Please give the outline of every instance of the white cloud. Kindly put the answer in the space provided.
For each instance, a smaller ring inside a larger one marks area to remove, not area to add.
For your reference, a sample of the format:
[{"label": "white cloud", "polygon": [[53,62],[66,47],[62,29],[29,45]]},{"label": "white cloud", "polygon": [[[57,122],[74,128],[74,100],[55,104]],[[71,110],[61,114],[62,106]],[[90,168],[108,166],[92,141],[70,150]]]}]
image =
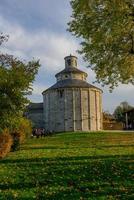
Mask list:
[{"label": "white cloud", "polygon": [[35,58],[40,59],[41,64],[45,71],[50,71],[48,72],[56,71],[59,69],[63,68],[64,62],[63,58],[71,53],[76,55],[76,50],[78,49],[78,45],[75,40],[71,39],[73,38],[68,38],[66,35],[58,34],[53,33],[46,30],[45,29],[40,32],[35,32],[33,33],[29,32],[18,25],[14,24],[11,24],[5,20],[1,17],[0,18],[0,28],[4,33],[9,34],[9,42],[5,43],[3,48],[1,49],[4,51],[19,57],[23,57],[25,59],[30,59],[34,57]]},{"label": "white cloud", "polygon": [[33,90],[32,94],[33,93],[35,95],[42,95],[42,92],[48,88],[49,86],[48,85],[44,86],[44,84],[35,84]]},{"label": "white cloud", "polygon": [[[30,60],[34,57],[35,58],[40,59],[41,67],[39,71],[38,81],[35,81],[33,87],[33,97],[41,95],[42,91],[43,91],[51,85],[45,81],[49,81],[52,78],[48,76],[53,76],[54,81],[55,81],[54,76],[55,73],[64,68],[64,57],[70,54],[75,54],[76,56],[76,50],[78,49],[78,45],[75,40],[74,40],[66,35],[61,34],[57,34],[44,29],[40,31],[32,33],[28,31],[20,26],[14,23],[11,24],[0,16],[0,31],[1,29],[4,34],[9,34],[9,41],[1,46],[1,50],[3,53],[7,53],[23,59]],[[43,74],[44,72],[44,80],[40,80],[39,76]]]}]

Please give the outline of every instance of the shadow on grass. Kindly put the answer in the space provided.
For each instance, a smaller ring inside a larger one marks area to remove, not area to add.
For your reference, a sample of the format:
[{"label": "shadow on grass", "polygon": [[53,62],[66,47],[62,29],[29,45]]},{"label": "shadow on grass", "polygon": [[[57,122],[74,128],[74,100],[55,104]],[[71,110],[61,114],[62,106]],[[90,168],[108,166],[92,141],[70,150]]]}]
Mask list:
[{"label": "shadow on grass", "polygon": [[105,156],[99,155],[101,156],[80,156],[74,157],[76,156],[65,157],[49,158],[44,157],[40,158],[25,158],[19,159],[21,158],[17,159],[8,159],[8,158],[0,160],[0,164],[15,164],[22,163],[20,164],[27,163],[38,162],[40,163],[48,161],[49,162],[53,161],[53,162],[57,163],[59,161],[63,161],[63,162],[65,161],[70,163],[71,161],[76,162],[74,161],[87,160],[85,161],[90,160],[88,161],[95,160],[99,160],[97,161],[104,160],[104,161],[111,160],[116,160],[116,159],[120,161],[125,160],[123,161],[128,160],[134,161],[134,155],[115,155],[107,156],[103,155]]},{"label": "shadow on grass", "polygon": [[95,198],[104,196],[104,197],[108,196],[108,198],[112,197],[115,199],[124,199],[133,199],[134,191],[133,171],[134,167],[134,156],[132,155],[128,156],[124,155],[118,155],[114,156],[87,156],[71,157],[45,158],[18,159],[14,160],[6,159],[0,161],[0,164],[4,164],[15,169],[15,174],[12,175],[12,178],[5,183],[0,181],[0,190],[4,191],[9,189],[16,190],[20,189],[21,191],[26,190],[36,190],[36,199],[80,199],[81,196],[84,199],[88,199],[88,197]]},{"label": "shadow on grass", "polygon": [[[46,149],[51,150],[56,150],[60,149],[58,150],[65,149],[76,149],[80,148],[75,146],[75,147],[70,146],[72,147],[68,146],[66,147],[52,146],[44,146],[40,147],[42,146],[36,147],[37,146],[33,147],[25,147],[20,150],[31,150],[29,149],[34,150],[34,149],[36,150],[38,149],[39,150],[43,149],[42,150]],[[82,149],[95,148],[101,149],[104,148],[123,148],[123,147],[125,148],[134,147],[134,145],[125,145],[127,144],[121,145],[102,145],[98,144],[100,145],[95,145],[83,146],[79,147]]]}]

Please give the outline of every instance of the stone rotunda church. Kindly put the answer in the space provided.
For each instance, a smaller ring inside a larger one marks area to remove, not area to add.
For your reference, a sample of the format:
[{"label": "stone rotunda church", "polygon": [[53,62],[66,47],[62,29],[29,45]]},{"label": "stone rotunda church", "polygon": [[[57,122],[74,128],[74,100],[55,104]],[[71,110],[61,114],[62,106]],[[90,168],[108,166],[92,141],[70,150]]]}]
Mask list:
[{"label": "stone rotunda church", "polygon": [[46,130],[58,132],[75,131],[79,131],[102,130],[102,90],[86,82],[87,74],[77,68],[77,57],[71,55],[66,57],[65,58],[65,68],[60,72],[55,75],[57,82],[52,86],[43,92],[43,103],[34,103],[30,104],[28,108],[27,117],[32,120],[35,127],[44,127]]}]

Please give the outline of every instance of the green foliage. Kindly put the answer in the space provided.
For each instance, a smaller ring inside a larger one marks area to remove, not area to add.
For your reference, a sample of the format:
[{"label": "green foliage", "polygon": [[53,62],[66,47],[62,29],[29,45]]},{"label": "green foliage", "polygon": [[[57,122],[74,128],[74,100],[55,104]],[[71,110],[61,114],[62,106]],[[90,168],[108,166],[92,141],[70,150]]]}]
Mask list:
[{"label": "green foliage", "polygon": [[4,42],[8,40],[9,36],[7,35],[2,34],[4,33],[0,33],[0,45]]},{"label": "green foliage", "polygon": [[129,110],[133,107],[131,106],[126,102],[121,102],[123,103],[120,103],[119,107],[118,105],[114,112],[114,115],[115,119],[119,122],[123,122],[124,124],[126,120],[125,116],[125,113],[124,112]]},{"label": "green foliage", "polygon": [[[20,118],[19,122],[19,126],[18,126],[20,131],[24,133],[24,139],[27,138],[29,138],[31,136],[32,130],[32,122],[29,120],[23,117],[24,118]],[[23,139],[22,142],[24,141]]]},{"label": "green foliage", "polygon": [[22,134],[19,132],[15,132],[15,130],[12,134],[11,132],[11,135],[13,139],[13,143],[11,147],[11,151],[14,151],[12,152],[17,151],[20,149],[20,137],[22,137]]},{"label": "green foliage", "polygon": [[125,123],[125,116],[123,112],[124,112],[121,106],[119,106],[115,109],[114,114],[115,118],[117,121]]},{"label": "green foliage", "polygon": [[6,158],[0,161],[0,199],[30,199],[65,200],[71,199],[76,200],[80,199],[87,200],[85,199],[97,200],[104,199],[102,200],[113,199],[133,199],[134,189],[133,170],[134,150],[133,146],[134,140],[134,133],[104,133],[102,132],[98,133],[93,132],[89,133],[70,133],[58,134],[52,137],[48,137],[40,139],[30,139],[22,146],[20,151],[11,154]]},{"label": "green foliage", "polygon": [[71,3],[73,11],[72,16],[72,20],[69,24],[69,30],[75,35],[83,40],[81,44],[83,48],[79,52],[83,54],[86,61],[90,63],[91,68],[95,71],[96,75],[97,81],[103,83],[103,85],[109,85],[112,90],[119,82],[124,83],[130,83],[134,84],[134,0],[89,0],[72,0]]},{"label": "green foliage", "polygon": [[[27,95],[31,94],[32,88],[32,84],[38,71],[40,65],[38,61],[33,60],[28,62],[22,61],[10,55],[0,53],[0,117],[0,127],[2,128],[9,127],[11,130],[16,123],[15,119],[18,117],[22,116],[22,114],[25,108],[26,104],[28,104],[29,100],[27,99]],[[0,37],[0,45],[1,45],[3,41],[7,39],[7,37],[6,37],[1,34]]]},{"label": "green foliage", "polygon": [[11,133],[10,133],[13,139],[12,150],[13,151],[19,150],[20,148],[20,146],[25,140],[27,138],[31,135],[32,131],[32,126],[31,122],[27,119],[20,117],[22,118],[16,118],[15,121],[16,122],[15,127],[12,127],[12,129]]}]

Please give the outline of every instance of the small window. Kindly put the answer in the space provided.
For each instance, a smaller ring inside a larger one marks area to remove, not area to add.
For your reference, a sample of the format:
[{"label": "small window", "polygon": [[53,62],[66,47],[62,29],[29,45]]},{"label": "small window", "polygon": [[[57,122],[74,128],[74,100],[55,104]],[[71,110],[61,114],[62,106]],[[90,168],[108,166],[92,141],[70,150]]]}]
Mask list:
[{"label": "small window", "polygon": [[67,60],[68,66],[71,66],[71,60],[69,60],[71,59]]},{"label": "small window", "polygon": [[68,75],[65,75],[65,78],[68,78]]},{"label": "small window", "polygon": [[65,91],[61,90],[59,92],[60,98],[64,97],[63,96],[63,92]]}]

